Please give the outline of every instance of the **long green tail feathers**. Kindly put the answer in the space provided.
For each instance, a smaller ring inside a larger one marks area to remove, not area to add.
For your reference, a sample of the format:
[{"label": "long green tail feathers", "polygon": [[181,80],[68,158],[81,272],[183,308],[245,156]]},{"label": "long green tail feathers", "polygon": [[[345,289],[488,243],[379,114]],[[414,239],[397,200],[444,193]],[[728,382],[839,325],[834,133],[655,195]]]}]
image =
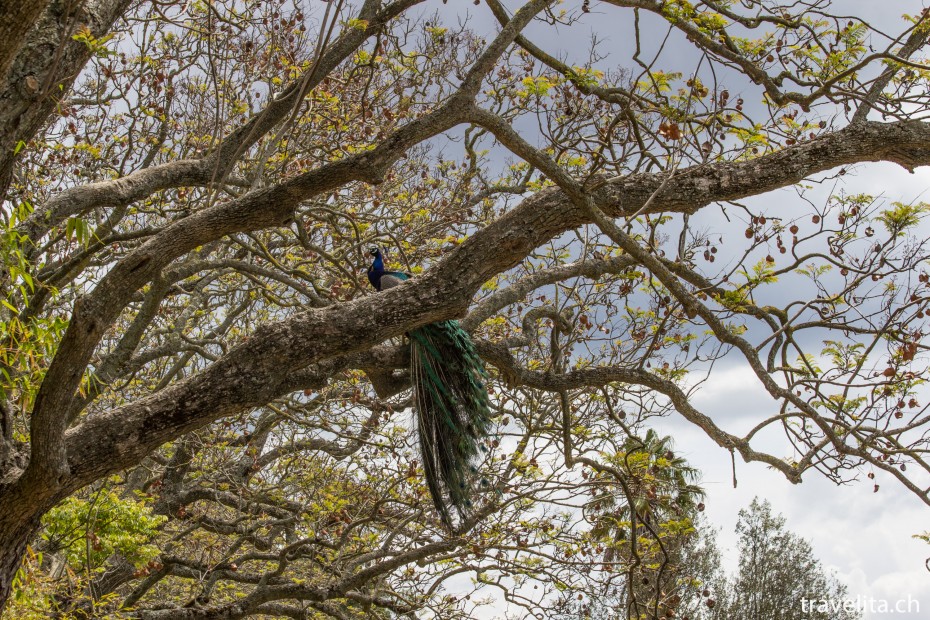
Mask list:
[{"label": "long green tail feathers", "polygon": [[411,373],[418,419],[419,440],[426,481],[435,506],[444,524],[452,530],[451,514],[453,507],[461,519],[465,519],[471,507],[471,490],[477,473],[474,463],[481,449],[480,442],[487,435],[491,425],[491,414],[488,394],[484,384],[486,373],[469,336],[455,320],[426,325],[411,332]]}]

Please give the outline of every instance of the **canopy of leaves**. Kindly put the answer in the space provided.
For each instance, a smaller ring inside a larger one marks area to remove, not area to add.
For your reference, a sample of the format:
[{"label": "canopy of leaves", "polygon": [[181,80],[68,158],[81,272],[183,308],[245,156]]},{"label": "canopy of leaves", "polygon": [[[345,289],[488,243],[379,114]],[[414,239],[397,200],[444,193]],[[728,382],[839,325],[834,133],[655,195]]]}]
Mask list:
[{"label": "canopy of leaves", "polygon": [[[406,0],[143,2],[92,0],[75,13],[68,2],[52,2],[16,54],[0,87],[0,341],[0,602],[14,592],[9,613],[165,618],[302,618],[473,617],[489,608],[516,615],[658,617],[703,599],[692,570],[681,565],[703,497],[695,472],[649,424],[657,416],[678,415],[735,457],[769,466],[794,482],[815,474],[841,483],[866,475],[905,487],[927,503],[928,415],[921,389],[927,375],[927,206],[900,195],[872,196],[847,185],[853,165],[882,160],[910,169],[930,163],[926,10],[879,28],[824,0],[529,2],[512,8],[491,0],[467,7]],[[431,508],[415,446],[404,333],[424,324],[459,317],[489,368],[496,429],[488,440],[475,516],[444,530]],[[694,391],[730,363],[743,364],[769,396],[745,434],[695,405]],[[376,295],[363,276],[370,245],[382,246],[390,267],[418,274],[402,286]],[[559,40],[598,25],[624,31],[630,50],[560,46]],[[775,202],[760,197],[790,186]]]}]

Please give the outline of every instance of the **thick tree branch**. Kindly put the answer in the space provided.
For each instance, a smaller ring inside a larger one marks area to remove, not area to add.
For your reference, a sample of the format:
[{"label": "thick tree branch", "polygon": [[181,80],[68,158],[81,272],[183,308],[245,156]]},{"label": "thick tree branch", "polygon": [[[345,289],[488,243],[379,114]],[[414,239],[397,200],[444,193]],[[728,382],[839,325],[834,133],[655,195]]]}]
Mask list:
[{"label": "thick tree branch", "polygon": [[[60,413],[68,409],[94,348],[138,288],[152,279],[173,260],[196,247],[231,233],[259,229],[284,223],[300,200],[329,191],[352,180],[379,183],[388,167],[411,147],[460,123],[484,76],[520,31],[550,0],[534,0],[517,12],[513,19],[487,47],[471,69],[458,93],[438,109],[402,127],[375,149],[298,176],[275,187],[253,191],[239,199],[207,209],[173,224],[128,255],[107,274],[92,292],[77,302],[68,328],[36,398],[31,424],[31,438],[34,457],[24,478],[50,478],[61,483],[67,478],[68,458],[62,438],[68,419]],[[331,317],[332,325],[339,319]],[[350,352],[354,347],[347,341]]]},{"label": "thick tree branch", "polygon": [[[344,353],[363,350],[420,325],[461,315],[471,297],[485,281],[520,262],[538,246],[562,232],[591,221],[560,189],[550,188],[535,195],[496,222],[473,235],[426,274],[394,290],[328,308],[308,312],[282,323],[261,327],[254,336],[200,374],[155,395],[110,412],[95,415],[68,433],[67,452],[74,479],[66,485],[75,489],[104,474],[132,464],[160,444],[218,418],[274,399],[288,384],[287,373]],[[655,210],[693,212],[714,201],[731,200],[790,185],[806,177],[842,165],[882,158],[907,161],[911,166],[930,161],[930,149],[923,148],[930,136],[930,128],[921,123],[882,124],[867,122],[806,144],[748,162],[707,165],[684,170],[665,186],[653,203]],[[637,211],[651,195],[642,188],[659,188],[665,176],[643,174],[606,182],[590,194],[596,204],[612,217]],[[372,315],[380,317],[377,332],[367,329]],[[492,124],[484,115],[480,120]]]}]

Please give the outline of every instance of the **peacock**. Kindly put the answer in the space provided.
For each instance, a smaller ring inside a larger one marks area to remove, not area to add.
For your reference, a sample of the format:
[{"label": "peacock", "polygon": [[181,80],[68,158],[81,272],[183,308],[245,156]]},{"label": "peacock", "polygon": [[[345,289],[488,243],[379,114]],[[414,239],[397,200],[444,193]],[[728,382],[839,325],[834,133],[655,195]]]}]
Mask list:
[{"label": "peacock", "polygon": [[[427,485],[437,512],[446,528],[453,529],[451,514],[453,507],[461,520],[466,518],[472,505],[470,497],[477,472],[474,463],[481,450],[481,442],[488,434],[491,424],[490,400],[485,385],[486,373],[469,335],[454,319],[422,326],[409,332],[411,373],[420,449]],[[411,277],[406,273],[385,270],[383,255],[377,246],[369,249],[373,260],[367,272],[369,282],[378,292],[397,286]]]}]

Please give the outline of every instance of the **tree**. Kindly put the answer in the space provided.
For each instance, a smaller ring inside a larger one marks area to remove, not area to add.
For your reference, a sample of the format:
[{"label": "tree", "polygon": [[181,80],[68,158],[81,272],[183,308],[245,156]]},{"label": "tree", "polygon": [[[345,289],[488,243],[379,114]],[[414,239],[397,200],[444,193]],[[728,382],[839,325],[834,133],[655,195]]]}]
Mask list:
[{"label": "tree", "polygon": [[599,513],[591,531],[592,536],[605,542],[604,562],[627,567],[623,581],[617,586],[612,607],[624,610],[627,617],[657,619],[677,611],[683,599],[693,598],[694,588],[701,586],[699,576],[704,578],[705,572],[695,571],[694,550],[698,540],[696,523],[704,506],[699,501],[704,495],[703,489],[694,484],[699,472],[672,451],[672,437],[660,437],[652,428],[641,438],[631,434],[614,456],[607,461],[614,467],[592,466],[603,474],[613,474],[619,493],[601,498],[597,506]]},{"label": "tree", "polygon": [[[476,33],[459,24],[460,6],[427,17],[417,1],[140,3],[117,0],[75,2],[11,3],[23,26],[0,44],[0,174],[4,221],[0,283],[0,601],[48,561],[68,556],[66,541],[47,536],[64,522],[48,512],[66,500],[86,509],[97,494],[154,519],[184,552],[138,567],[110,540],[97,541],[112,557],[83,556],[89,572],[55,603],[79,607],[115,587],[127,607],[139,604],[153,617],[179,617],[175,597],[194,593],[184,617],[321,614],[410,613],[430,607],[465,616],[471,599],[443,599],[443,584],[460,574],[528,609],[596,590],[610,577],[582,558],[597,551],[589,530],[554,519],[562,507],[599,488],[590,475],[617,454],[637,423],[675,411],[733,454],[769,465],[794,482],[813,469],[839,482],[867,472],[899,483],[930,503],[914,472],[926,469],[926,411],[915,394],[926,373],[926,245],[918,233],[926,205],[843,192],[850,166],[884,160],[911,169],[929,163],[925,64],[928,16],[916,6],[893,36],[820,0],[792,3],[624,0],[562,8],[547,0],[531,0],[512,13],[496,0],[472,8],[501,25]],[[503,437],[489,442],[488,493],[477,520],[444,533],[419,504],[415,458],[404,452],[405,352],[396,339],[417,325],[461,317],[491,369]],[[771,398],[771,413],[746,435],[735,435],[691,403],[691,380],[726,355],[748,365]],[[590,22],[594,11],[628,27],[638,53],[608,65],[595,46],[587,57],[560,57],[528,24],[555,31]],[[364,288],[364,247],[383,246],[390,261],[420,277],[380,295]],[[682,71],[656,49],[648,61],[647,22],[701,60]],[[762,452],[754,439],[767,429],[783,429],[797,458]],[[784,207],[744,199],[795,186],[803,198]],[[799,184],[835,180],[838,190],[821,199]],[[78,520],[92,546],[97,523],[88,508]],[[314,578],[294,584],[294,564]],[[548,587],[507,590],[516,580]]]},{"label": "tree", "polygon": [[[745,617],[763,617],[775,620],[790,620],[806,618],[839,618],[852,620],[861,617],[861,612],[843,607],[848,589],[833,576],[826,573],[814,555],[810,543],[786,529],[784,516],[772,514],[770,502],[755,498],[747,510],[740,510],[736,531],[739,535],[739,569],[731,586],[722,597],[718,609],[720,618]],[[839,606],[839,610],[824,611],[824,600],[829,605]]]}]

